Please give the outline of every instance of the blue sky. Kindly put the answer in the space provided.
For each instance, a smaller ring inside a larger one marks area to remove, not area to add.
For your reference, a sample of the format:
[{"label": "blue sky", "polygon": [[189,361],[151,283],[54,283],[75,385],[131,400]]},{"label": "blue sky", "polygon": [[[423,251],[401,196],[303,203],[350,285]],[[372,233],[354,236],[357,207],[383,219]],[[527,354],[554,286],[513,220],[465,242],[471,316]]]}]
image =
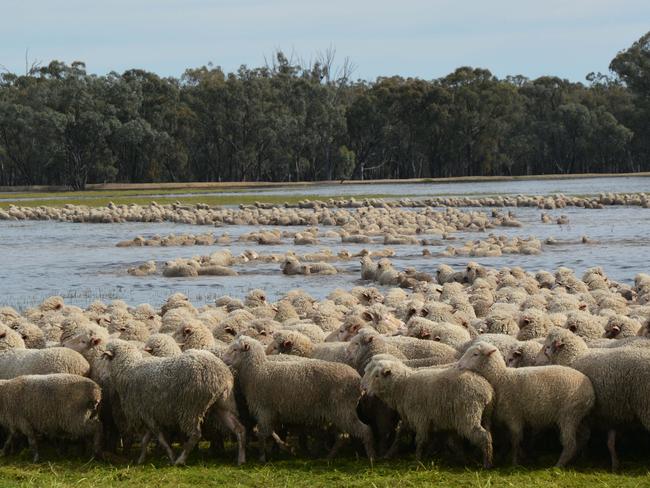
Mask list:
[{"label": "blue sky", "polygon": [[29,57],[46,63],[52,59],[85,61],[90,72],[103,73],[138,67],[165,75],[179,76],[187,68],[212,63],[232,72],[240,65],[259,66],[278,48],[307,60],[330,46],[335,47],[338,61],[348,56],[356,66],[354,78],[373,79],[378,76],[398,74],[429,79],[442,76],[462,65],[486,67],[500,77],[510,74],[522,74],[532,78],[549,73],[581,82],[589,71],[606,72],[611,58],[650,29],[650,0],[644,0],[448,0],[322,0],[241,0],[237,1],[205,0],[2,0],[0,7],[0,65],[14,71],[24,71],[25,50],[29,48]]}]

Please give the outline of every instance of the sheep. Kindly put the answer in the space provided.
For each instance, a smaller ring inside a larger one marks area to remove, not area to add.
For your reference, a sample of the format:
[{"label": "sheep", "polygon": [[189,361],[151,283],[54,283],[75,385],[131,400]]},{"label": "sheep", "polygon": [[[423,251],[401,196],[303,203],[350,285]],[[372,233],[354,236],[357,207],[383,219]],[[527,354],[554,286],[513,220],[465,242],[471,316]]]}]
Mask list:
[{"label": "sheep", "polygon": [[237,276],[240,274],[235,270],[226,266],[214,265],[206,265],[200,266],[197,270],[198,276]]},{"label": "sheep", "polygon": [[[141,453],[137,463],[142,464],[146,457],[147,446],[154,434],[174,465],[184,465],[189,454],[201,437],[201,424],[208,410],[214,405],[221,420],[237,437],[239,450],[238,463],[245,463],[245,431],[237,418],[233,391],[234,379],[227,366],[210,352],[197,350],[188,351],[178,356],[166,358],[142,358],[140,353],[134,345],[121,341],[113,341],[106,346],[104,356],[109,362],[109,369],[124,412],[131,425],[142,426],[144,433],[141,444]],[[185,434],[187,440],[180,455],[176,458],[163,433],[167,429]]]},{"label": "sheep", "polygon": [[266,354],[272,355],[277,354],[286,354],[327,361],[346,363],[346,353],[347,343],[335,342],[328,342],[315,344],[305,335],[297,331],[287,330],[280,330],[273,335],[273,341],[266,347]]},{"label": "sheep", "polygon": [[489,311],[479,329],[479,333],[504,334],[515,336],[519,333],[519,327],[516,320],[512,315],[501,310]]},{"label": "sheep", "polygon": [[101,397],[101,388],[90,379],[73,374],[59,374],[25,375],[11,379],[0,380],[0,425],[9,432],[1,454],[7,455],[13,439],[17,434],[26,435],[32,452],[34,464],[39,461],[38,436],[77,438],[92,438],[94,454],[101,458],[101,424],[98,418],[97,410]]},{"label": "sheep", "polygon": [[163,277],[194,277],[198,276],[198,272],[197,268],[188,264],[180,263],[166,263],[165,267],[163,270]]},{"label": "sheep", "polygon": [[77,352],[65,347],[55,347],[43,349],[24,349],[24,344],[20,345],[19,341],[14,342],[14,348],[7,348],[7,340],[14,341],[14,339],[7,337],[7,331],[1,331],[4,326],[0,326],[0,332],[0,379],[8,379],[23,375],[40,375],[54,373],[67,373],[88,376],[90,369],[89,363]]},{"label": "sheep", "polygon": [[561,366],[550,366],[513,369],[507,368],[502,355],[495,346],[485,342],[479,342],[468,349],[460,359],[458,363],[460,369],[473,371],[483,376],[491,384],[495,391],[494,417],[496,421],[506,425],[511,437],[513,465],[517,463],[524,427],[538,428],[559,427],[563,450],[555,466],[563,467],[575,456],[577,449],[577,432],[582,422],[595,405],[596,398],[592,384],[588,377],[576,370]]},{"label": "sheep", "polygon": [[650,378],[650,352],[645,348],[627,348],[589,349],[583,339],[564,329],[555,327],[550,330],[544,342],[543,354],[551,364],[558,364],[572,367],[586,375],[592,381],[597,400],[593,415],[594,423],[609,429],[607,443],[611,458],[612,469],[618,469],[619,462],[615,447],[616,427],[640,423],[646,430],[650,430],[650,410],[647,403],[647,390],[642,386],[647,384]]},{"label": "sheep", "polygon": [[546,333],[553,326],[547,314],[541,310],[535,309],[528,309],[521,314],[519,321],[519,331],[517,334],[517,339],[521,341],[545,337]]},{"label": "sheep", "polygon": [[310,265],[301,264],[298,259],[293,256],[287,256],[285,259],[281,269],[283,274],[288,275],[305,275],[310,274]]},{"label": "sheep", "polygon": [[173,336],[183,351],[193,349],[213,349],[217,344],[212,332],[203,324],[197,320],[193,320],[182,325],[177,329]]},{"label": "sheep", "polygon": [[398,285],[400,282],[400,274],[397,270],[393,268],[392,263],[388,259],[384,258],[377,263],[377,270],[375,279],[379,284],[384,285]]},{"label": "sheep", "polygon": [[568,312],[564,327],[568,330],[585,339],[597,339],[603,337],[605,333],[605,318],[598,316],[594,316],[586,312],[578,310],[577,311]]},{"label": "sheep", "polygon": [[369,256],[363,256],[360,261],[361,265],[361,280],[375,280],[377,273],[377,264],[373,262]]},{"label": "sheep", "polygon": [[433,322],[421,317],[412,317],[407,324],[407,335],[416,338],[441,342],[455,348],[459,347],[470,339],[470,335],[466,328],[453,324]]},{"label": "sheep", "polygon": [[628,337],[633,337],[638,335],[641,329],[641,324],[637,321],[628,317],[620,315],[612,315],[605,324],[603,336],[610,339],[622,339]]},{"label": "sheep", "polygon": [[364,328],[352,339],[347,347],[346,354],[347,361],[361,373],[374,355],[384,353],[392,354],[399,359],[417,359],[430,358],[438,364],[453,363],[457,358],[456,350],[445,344],[432,341],[424,341],[409,337],[383,337],[371,328]]},{"label": "sheep", "polygon": [[[360,376],[347,365],[315,360],[290,361],[276,362],[267,360],[262,343],[242,335],[231,344],[225,356],[226,363],[234,369],[250,412],[256,420],[261,447],[260,460],[266,462],[266,448],[268,440],[280,424],[321,426],[324,422],[330,423],[343,433],[347,433],[362,440],[368,457],[372,461],[374,457],[373,435],[371,429],[358,418],[356,411],[361,394]],[[329,455],[335,454],[337,443]]]},{"label": "sheep", "polygon": [[134,276],[147,276],[156,273],[157,270],[156,265],[156,261],[150,260],[135,267],[131,267],[127,269],[127,274]]},{"label": "sheep", "polygon": [[159,334],[151,334],[147,339],[143,350],[155,357],[171,357],[181,355],[182,351],[179,345],[171,335],[157,333]]},{"label": "sheep", "polygon": [[25,347],[29,349],[41,349],[46,347],[46,338],[43,330],[36,325],[24,319],[20,319],[13,322],[10,326],[14,330],[20,334],[25,344]]},{"label": "sheep", "polygon": [[538,365],[537,361],[541,350],[542,350],[543,346],[540,342],[533,340],[529,341],[518,341],[510,347],[505,358],[506,363],[510,368],[526,367]]},{"label": "sheep", "polygon": [[[464,372],[454,367],[414,370],[395,360],[373,360],[366,369],[362,382],[363,387],[368,393],[377,397],[399,413],[402,421],[416,431],[416,459],[421,460],[423,449],[431,431],[454,431],[482,450],[484,467],[489,468],[492,464],[492,439],[490,431],[483,426],[490,421],[494,392],[488,382],[479,375],[469,372]],[[397,435],[389,453],[393,453],[399,439]]]}]

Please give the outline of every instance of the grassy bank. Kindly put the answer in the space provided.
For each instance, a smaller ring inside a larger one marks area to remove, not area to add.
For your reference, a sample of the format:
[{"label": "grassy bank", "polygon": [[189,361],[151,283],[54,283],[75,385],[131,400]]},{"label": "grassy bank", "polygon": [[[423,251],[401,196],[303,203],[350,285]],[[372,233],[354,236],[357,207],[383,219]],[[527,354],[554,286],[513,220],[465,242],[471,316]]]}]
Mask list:
[{"label": "grassy bank", "polygon": [[[134,203],[142,205],[146,205],[153,201],[162,204],[168,204],[178,202],[186,204],[193,204],[202,203],[210,205],[227,205],[250,204],[257,202],[279,204],[286,203],[296,203],[303,200],[327,200],[331,198],[341,198],[350,196],[327,196],[303,194],[299,195],[240,194],[238,193],[222,195],[208,194],[197,194],[190,192],[186,195],[163,196],[158,192],[143,194],[139,191],[132,191],[128,192],[99,192],[94,196],[88,196],[86,192],[79,194],[63,195],[58,193],[52,194],[22,197],[22,199],[0,201],[0,208],[6,208],[12,205],[34,207],[42,206],[61,207],[67,204],[82,205],[93,207],[102,207],[111,202],[117,205]],[[394,198],[394,195],[376,194],[364,194],[362,195],[354,195],[356,199],[373,198]]]},{"label": "grassy bank", "polygon": [[406,460],[377,462],[372,468],[363,460],[338,460],[334,462],[297,460],[276,461],[268,464],[250,463],[240,468],[230,464],[231,460],[211,461],[196,459],[189,466],[182,468],[169,467],[162,459],[143,466],[124,465],[116,466],[94,462],[56,460],[33,465],[27,459],[9,462],[3,460],[0,466],[0,483],[2,487],[43,486],[109,486],[132,487],[150,486],[163,487],[169,486],[180,487],[207,486],[304,487],[314,488],[339,486],[354,487],[407,487],[426,486],[449,487],[565,487],[569,488],[606,487],[634,487],[650,485],[647,469],[640,467],[628,469],[621,473],[613,474],[604,469],[580,468],[562,470],[553,468],[526,469],[522,468],[504,468],[485,470],[452,467]]}]

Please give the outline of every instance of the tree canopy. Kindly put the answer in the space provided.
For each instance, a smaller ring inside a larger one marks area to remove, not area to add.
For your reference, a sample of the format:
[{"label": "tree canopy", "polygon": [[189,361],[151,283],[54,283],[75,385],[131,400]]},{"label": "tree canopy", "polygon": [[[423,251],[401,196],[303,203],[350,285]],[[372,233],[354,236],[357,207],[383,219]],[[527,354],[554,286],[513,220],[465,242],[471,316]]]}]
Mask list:
[{"label": "tree canopy", "polygon": [[120,182],[239,181],[282,181],[600,172],[629,172],[650,170],[650,32],[611,60],[609,75],[590,73],[582,84],[551,76],[529,79],[520,75],[499,79],[485,68],[461,67],[443,78],[427,80],[395,76],[379,78],[373,82],[352,79],[348,63],[337,69],[331,54],[305,67],[278,52],[270,65],[254,68],[242,66],[233,74],[211,65],[188,70],[179,78],[165,78],[140,69],[100,76],[87,73],[84,64],[54,61],[21,74],[5,72],[0,77],[0,185],[62,185],[82,190],[87,183]]}]

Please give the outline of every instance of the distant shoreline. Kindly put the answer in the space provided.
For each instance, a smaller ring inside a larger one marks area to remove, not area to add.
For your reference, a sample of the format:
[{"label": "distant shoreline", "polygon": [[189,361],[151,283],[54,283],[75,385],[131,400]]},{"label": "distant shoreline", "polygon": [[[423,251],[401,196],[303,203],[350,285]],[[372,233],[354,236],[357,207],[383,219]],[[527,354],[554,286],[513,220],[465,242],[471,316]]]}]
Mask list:
[{"label": "distant shoreline", "polygon": [[[159,183],[118,183],[90,184],[86,185],[86,190],[74,193],[83,193],[87,191],[118,190],[122,191],[135,190],[181,190],[185,189],[220,190],[289,187],[315,187],[337,185],[407,184],[482,182],[520,181],[535,180],[560,180],[598,178],[642,177],[650,177],[650,172],[639,172],[637,173],[592,173],[570,174],[527,175],[517,176],[477,176],[438,178],[352,180],[332,180],[289,182],[181,182]],[[69,188],[58,186],[37,186],[24,186],[0,187],[0,193],[37,192],[70,192]]]}]

